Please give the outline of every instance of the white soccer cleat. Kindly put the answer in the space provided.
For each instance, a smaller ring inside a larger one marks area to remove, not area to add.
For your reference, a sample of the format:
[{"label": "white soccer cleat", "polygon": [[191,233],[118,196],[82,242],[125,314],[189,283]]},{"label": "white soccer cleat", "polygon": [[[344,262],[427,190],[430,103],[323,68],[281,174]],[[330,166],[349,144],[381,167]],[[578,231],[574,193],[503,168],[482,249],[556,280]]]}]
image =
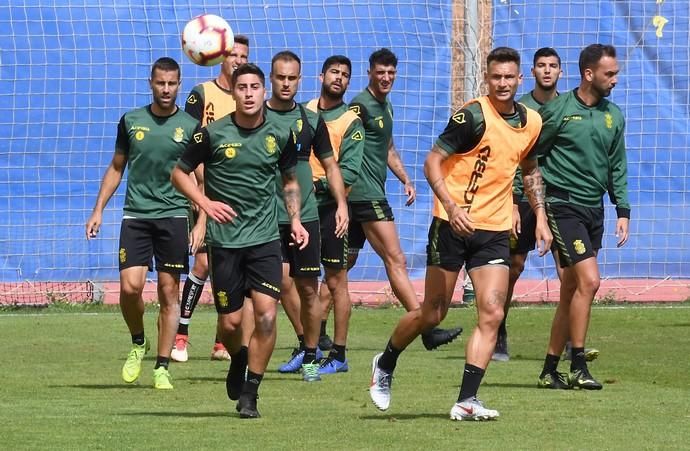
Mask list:
[{"label": "white soccer cleat", "polygon": [[187,349],[188,341],[188,336],[186,335],[177,334],[175,338],[175,344],[171,352],[171,360],[178,362],[188,362],[188,353]]},{"label": "white soccer cleat", "polygon": [[480,400],[475,397],[473,398],[469,398],[461,402],[454,404],[450,412],[450,419],[459,421],[468,420],[482,421],[485,420],[491,420],[499,417],[499,412],[495,410],[485,408]]},{"label": "white soccer cleat", "polygon": [[374,405],[381,411],[386,411],[390,405],[391,393],[392,373],[388,373],[378,367],[378,361],[382,354],[381,352],[373,358],[372,367],[372,378],[369,390],[371,399]]}]

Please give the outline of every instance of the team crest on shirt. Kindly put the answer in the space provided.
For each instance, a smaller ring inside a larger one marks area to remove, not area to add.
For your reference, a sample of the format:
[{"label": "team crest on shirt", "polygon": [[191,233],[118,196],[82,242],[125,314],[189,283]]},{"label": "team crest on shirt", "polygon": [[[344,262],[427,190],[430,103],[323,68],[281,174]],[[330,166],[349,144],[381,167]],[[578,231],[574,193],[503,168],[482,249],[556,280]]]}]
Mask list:
[{"label": "team crest on shirt", "polygon": [[276,137],[272,135],[268,135],[265,139],[265,144],[267,152],[271,155],[275,153],[277,146],[277,142]]},{"label": "team crest on shirt", "polygon": [[184,132],[183,128],[179,127],[177,127],[174,132],[173,139],[174,141],[179,143],[180,141],[181,143],[184,138]]},{"label": "team crest on shirt", "polygon": [[191,105],[192,105],[196,104],[198,100],[194,94],[190,94],[187,99],[186,102]]},{"label": "team crest on shirt", "polygon": [[611,129],[613,126],[613,119],[611,114],[607,112],[604,116],[606,128]]},{"label": "team crest on shirt", "polygon": [[126,262],[127,254],[126,256],[126,251],[124,248],[120,248],[119,253],[119,260],[121,264],[124,264]]},{"label": "team crest on shirt", "polygon": [[220,307],[224,308],[228,307],[229,304],[227,294],[225,291],[218,291],[216,294],[217,299],[220,306]]},{"label": "team crest on shirt", "polygon": [[378,124],[380,128],[384,128],[384,125],[383,116],[379,116],[379,117],[374,118],[374,121],[378,122]]},{"label": "team crest on shirt", "polygon": [[302,119],[298,119],[296,122],[296,125],[298,133],[301,133],[303,126],[303,121]]},{"label": "team crest on shirt", "polygon": [[144,131],[140,130],[138,130],[135,134],[135,136],[134,136],[137,141],[141,141],[144,139],[145,135]]},{"label": "team crest on shirt", "polygon": [[583,255],[586,251],[586,249],[584,243],[580,240],[578,239],[573,242],[573,246],[575,251],[578,255]]}]

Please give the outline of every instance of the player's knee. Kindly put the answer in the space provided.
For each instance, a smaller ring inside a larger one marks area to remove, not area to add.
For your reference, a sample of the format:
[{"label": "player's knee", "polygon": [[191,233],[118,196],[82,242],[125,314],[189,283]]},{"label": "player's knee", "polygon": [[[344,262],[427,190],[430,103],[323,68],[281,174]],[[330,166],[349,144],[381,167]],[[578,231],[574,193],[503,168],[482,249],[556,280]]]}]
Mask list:
[{"label": "player's knee", "polygon": [[242,315],[237,312],[232,312],[234,313],[220,315],[218,323],[220,329],[223,334],[228,335],[232,335],[236,333],[241,329]]},{"label": "player's knee", "polygon": [[120,290],[121,296],[128,298],[136,297],[141,295],[143,291],[144,285],[145,284],[129,280],[122,280],[120,284]]},{"label": "player's knee", "polygon": [[593,276],[585,277],[581,277],[578,281],[578,286],[579,290],[583,292],[593,296],[597,292],[600,287],[600,279],[597,274]]},{"label": "player's knee", "polygon": [[513,283],[519,279],[523,271],[525,266],[524,261],[515,261],[510,264],[512,265],[511,266],[509,272],[509,276],[511,283]]},{"label": "player's knee", "polygon": [[256,322],[256,331],[262,335],[267,336],[273,333],[275,327],[276,313],[275,309],[271,310],[265,311],[255,314]]},{"label": "player's knee", "polygon": [[386,265],[392,268],[401,268],[406,271],[407,266],[405,254],[400,247],[392,249],[387,249],[384,257],[384,261]]}]

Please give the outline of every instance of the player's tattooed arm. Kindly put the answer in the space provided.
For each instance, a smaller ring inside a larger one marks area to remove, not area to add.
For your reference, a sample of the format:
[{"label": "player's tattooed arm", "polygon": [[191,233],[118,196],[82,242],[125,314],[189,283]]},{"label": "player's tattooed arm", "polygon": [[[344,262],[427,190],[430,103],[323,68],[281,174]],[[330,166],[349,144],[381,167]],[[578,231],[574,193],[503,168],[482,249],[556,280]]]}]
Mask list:
[{"label": "player's tattooed arm", "polygon": [[538,167],[536,159],[524,159],[521,164],[523,176],[524,191],[532,208],[535,212],[539,209],[545,210],[544,184],[541,173]]},{"label": "player's tattooed arm", "polygon": [[283,187],[284,201],[288,215],[291,220],[300,219],[301,195],[299,186],[294,168],[293,166],[290,170],[282,172],[283,182]]},{"label": "player's tattooed arm", "polygon": [[405,186],[405,195],[407,196],[406,205],[407,206],[411,205],[416,199],[416,191],[413,184],[406,171],[400,156],[394,144],[393,139],[391,139],[389,143],[387,159],[387,165],[395,175]]}]

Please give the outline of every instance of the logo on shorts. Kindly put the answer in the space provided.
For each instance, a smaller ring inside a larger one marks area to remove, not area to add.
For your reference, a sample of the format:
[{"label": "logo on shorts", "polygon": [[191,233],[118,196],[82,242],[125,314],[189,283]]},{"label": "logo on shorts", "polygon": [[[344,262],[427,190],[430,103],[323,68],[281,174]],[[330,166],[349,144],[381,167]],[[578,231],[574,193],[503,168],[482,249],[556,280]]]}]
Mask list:
[{"label": "logo on shorts", "polygon": [[515,250],[517,247],[518,243],[518,239],[512,234],[510,234],[509,241],[509,246],[511,250]]},{"label": "logo on shorts", "polygon": [[613,126],[613,119],[611,114],[607,112],[604,116],[606,128],[611,129]]},{"label": "logo on shorts", "polygon": [[584,245],[583,241],[578,239],[573,242],[573,246],[575,251],[578,255],[583,255],[586,251],[585,245]]},{"label": "logo on shorts", "polygon": [[126,250],[124,248],[120,248],[119,253],[119,260],[121,264],[125,263],[127,258],[126,254]]},{"label": "logo on shorts", "polygon": [[505,260],[501,258],[497,259],[496,259],[488,261],[488,264],[493,265],[500,264],[505,262]]},{"label": "logo on shorts", "polygon": [[280,293],[280,289],[273,285],[267,282],[262,282],[261,285],[277,293]]},{"label": "logo on shorts", "polygon": [[228,307],[229,304],[227,294],[225,291],[220,291],[216,293],[216,295],[217,299],[220,306],[220,307],[224,308]]},{"label": "logo on shorts", "polygon": [[277,142],[276,137],[272,135],[268,135],[265,139],[265,144],[267,152],[271,155],[275,153],[277,146]]},{"label": "logo on shorts", "polygon": [[184,133],[183,128],[179,127],[178,126],[175,130],[173,137],[173,140],[178,143],[182,141],[184,137]]}]

